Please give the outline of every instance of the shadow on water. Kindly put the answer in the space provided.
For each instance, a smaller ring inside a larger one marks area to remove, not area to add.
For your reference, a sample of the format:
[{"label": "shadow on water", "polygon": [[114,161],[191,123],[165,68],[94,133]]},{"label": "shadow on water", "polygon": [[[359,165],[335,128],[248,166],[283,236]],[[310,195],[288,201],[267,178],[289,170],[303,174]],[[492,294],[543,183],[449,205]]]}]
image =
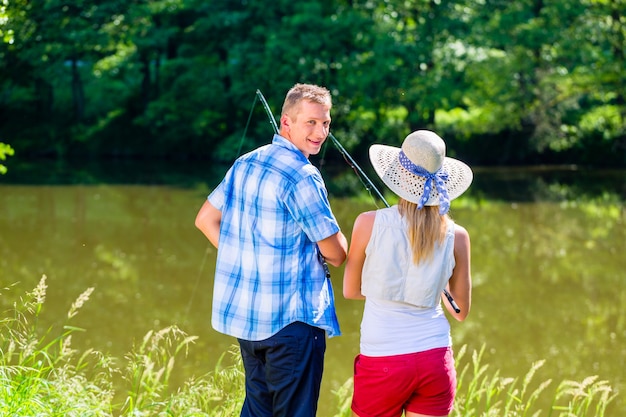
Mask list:
[{"label": "shadow on water", "polygon": [[[192,223],[208,192],[218,183],[228,166],[164,161],[158,163],[134,162],[108,164],[70,163],[60,164],[39,162],[9,167],[9,174],[0,178],[0,289],[17,282],[9,294],[3,290],[0,307],[34,287],[44,273],[48,276],[49,291],[42,317],[52,326],[62,325],[73,300],[90,286],[96,289],[72,324],[87,330],[74,338],[75,347],[94,348],[121,358],[149,331],[175,324],[199,338],[186,359],[177,360],[178,379],[209,372],[234,340],[210,329],[210,311],[215,251]],[[546,364],[538,373],[538,380],[554,379],[552,389],[563,379],[581,380],[593,374],[607,380],[620,394],[609,410],[626,410],[626,322],[621,307],[626,301],[626,237],[624,201],[626,196],[626,171],[590,171],[565,167],[556,169],[475,169],[475,180],[468,193],[452,204],[452,216],[472,235],[473,308],[466,323],[453,323],[454,346],[467,345],[471,349],[487,348],[486,361],[503,375],[521,378],[535,361],[546,359]],[[331,269],[343,335],[329,340],[319,416],[330,416],[335,407],[333,393],[352,373],[352,359],[357,352],[362,303],[343,299],[340,294],[342,269]],[[375,208],[371,198],[333,196],[331,203],[347,236],[357,213]],[[355,176],[350,172],[330,175],[322,170],[330,190],[350,188],[339,183]]]},{"label": "shadow on water", "polygon": [[[12,164],[7,174],[0,177],[0,183],[11,184],[65,185],[78,184],[114,184],[163,185],[189,187],[204,183],[210,188],[216,185],[228,168],[229,164],[198,161],[162,160],[134,160],[92,161],[88,160],[56,161],[43,159]],[[534,201],[554,201],[588,199],[611,196],[622,201],[626,200],[626,172],[622,170],[604,170],[580,168],[575,166],[494,168],[474,167],[474,180],[467,194],[476,199],[523,202]],[[326,180],[329,191],[334,197],[345,197],[363,192],[363,186],[352,171],[342,165],[328,168],[320,168]],[[379,190],[385,189],[372,170],[362,166],[365,172]],[[319,162],[312,158],[312,162],[319,167]]]},{"label": "shadow on water", "polygon": [[220,176],[228,169],[228,165],[197,161],[155,160],[115,160],[109,161],[77,160],[60,160],[36,159],[29,161],[21,161],[8,165],[9,169],[6,175],[0,177],[0,183],[12,184],[55,185],[66,185],[79,184],[83,185],[104,184],[165,185],[187,187],[203,181],[208,181],[212,187],[212,179],[219,180]]}]

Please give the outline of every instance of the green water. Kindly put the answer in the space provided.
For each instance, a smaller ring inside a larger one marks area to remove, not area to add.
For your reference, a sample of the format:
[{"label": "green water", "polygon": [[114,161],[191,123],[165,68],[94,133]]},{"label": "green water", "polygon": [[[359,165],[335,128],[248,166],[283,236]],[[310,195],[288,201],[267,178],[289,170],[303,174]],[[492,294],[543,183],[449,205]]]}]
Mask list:
[{"label": "green water", "polygon": [[[626,301],[626,214],[623,204],[626,186],[626,174],[586,175],[579,181],[576,173],[547,178],[534,172],[477,171],[475,183],[468,195],[452,204],[452,217],[468,229],[472,242],[473,308],[466,323],[453,323],[453,339],[456,346],[467,345],[471,350],[486,346],[484,361],[504,376],[523,377],[534,361],[547,360],[535,377],[539,381],[552,379],[551,393],[562,379],[580,380],[595,374],[621,392],[606,415],[626,409],[626,315],[621,311]],[[150,330],[176,324],[186,332],[200,337],[186,358],[177,360],[176,381],[212,370],[219,357],[235,340],[210,329],[210,309],[215,251],[195,227],[193,221],[213,182],[187,181],[182,187],[170,184],[59,185],[6,183],[0,183],[0,305],[3,309],[36,284],[44,273],[48,278],[48,293],[42,314],[47,326],[61,326],[73,301],[90,286],[95,288],[91,298],[71,323],[87,330],[73,336],[74,348],[90,347],[121,357]],[[341,269],[331,268],[342,335],[328,340],[326,362],[319,416],[331,415],[337,405],[332,392],[352,375],[352,361],[358,350],[358,333],[363,303],[341,298]],[[360,211],[376,208],[371,199],[331,199],[343,231],[349,236],[352,222]]]}]

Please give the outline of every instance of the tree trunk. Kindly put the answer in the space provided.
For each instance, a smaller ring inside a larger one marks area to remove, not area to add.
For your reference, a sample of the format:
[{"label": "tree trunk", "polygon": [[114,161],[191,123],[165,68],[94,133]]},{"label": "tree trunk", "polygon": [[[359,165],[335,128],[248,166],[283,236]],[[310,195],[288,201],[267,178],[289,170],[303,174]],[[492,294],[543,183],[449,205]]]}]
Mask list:
[{"label": "tree trunk", "polygon": [[78,61],[75,57],[71,59],[72,81],[72,94],[74,106],[74,113],[75,119],[79,122],[83,120],[84,114],[85,100],[84,95],[84,91],[82,82],[78,68]]}]

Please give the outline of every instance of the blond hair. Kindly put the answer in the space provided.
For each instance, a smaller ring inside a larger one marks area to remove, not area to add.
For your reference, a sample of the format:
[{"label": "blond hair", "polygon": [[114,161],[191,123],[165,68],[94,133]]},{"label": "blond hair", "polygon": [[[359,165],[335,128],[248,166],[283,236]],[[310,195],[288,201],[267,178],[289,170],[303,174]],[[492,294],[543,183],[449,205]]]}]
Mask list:
[{"label": "blond hair", "polygon": [[311,84],[303,84],[297,83],[288,92],[282,107],[281,116],[287,114],[294,119],[295,119],[300,109],[300,103],[304,100],[323,105],[328,107],[329,111],[332,107],[332,98],[329,90],[323,87]]},{"label": "blond hair", "polygon": [[408,226],[408,234],[409,240],[413,253],[413,263],[418,264],[433,257],[435,245],[443,243],[447,227],[446,222],[448,215],[439,215],[439,206],[425,206],[421,209],[417,209],[417,204],[408,201],[401,198],[398,203],[398,208],[401,215],[406,221]]}]

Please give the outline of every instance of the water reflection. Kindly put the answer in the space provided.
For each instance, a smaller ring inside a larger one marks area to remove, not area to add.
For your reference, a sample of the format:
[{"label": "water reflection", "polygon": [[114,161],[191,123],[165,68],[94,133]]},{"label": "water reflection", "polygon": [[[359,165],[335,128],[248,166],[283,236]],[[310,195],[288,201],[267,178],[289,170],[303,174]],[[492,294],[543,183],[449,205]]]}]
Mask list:
[{"label": "water reflection", "polygon": [[[92,347],[122,358],[148,331],[176,324],[189,334],[201,336],[186,359],[178,359],[178,380],[210,371],[234,340],[210,329],[211,276],[216,252],[193,226],[194,217],[210,188],[202,183],[193,189],[161,185],[104,185],[82,186],[0,185],[0,289],[17,282],[15,288],[1,290],[0,303],[3,309],[23,292],[32,290],[44,273],[48,278],[48,295],[42,315],[45,324],[59,330],[74,299],[89,287],[95,287],[91,299],[70,323],[86,330],[73,338],[74,347]],[[586,201],[549,198],[544,201],[521,199],[516,202],[485,198],[491,192],[478,186],[474,193],[453,203],[452,216],[469,230],[472,238],[474,292],[472,313],[465,323],[453,323],[453,338],[457,347],[466,344],[473,350],[486,344],[489,369],[500,369],[503,376],[523,377],[535,360],[546,359],[546,363],[537,374],[537,380],[553,379],[552,392],[562,379],[580,379],[597,374],[622,392],[626,387],[626,319],[620,308],[626,300],[625,274],[626,262],[623,255],[626,251],[625,212],[619,196],[593,191]],[[342,270],[332,269],[343,336],[329,339],[320,415],[330,415],[336,404],[332,393],[352,374],[352,358],[357,352],[362,302],[343,300],[340,294]],[[347,235],[358,212],[375,208],[371,201],[333,199],[332,204]],[[626,402],[622,393],[608,410],[626,409]],[[477,173],[477,184],[491,181]],[[503,177],[497,174],[492,184]]]}]

